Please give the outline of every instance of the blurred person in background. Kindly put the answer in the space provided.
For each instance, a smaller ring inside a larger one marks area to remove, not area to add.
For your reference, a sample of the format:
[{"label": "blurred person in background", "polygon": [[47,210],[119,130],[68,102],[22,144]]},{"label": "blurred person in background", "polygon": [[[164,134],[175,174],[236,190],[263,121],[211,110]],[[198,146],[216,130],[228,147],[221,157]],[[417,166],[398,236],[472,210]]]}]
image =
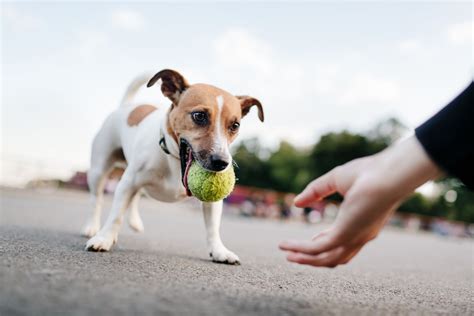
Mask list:
[{"label": "blurred person in background", "polygon": [[303,208],[303,213],[302,213],[304,221],[306,222],[310,222],[309,218],[310,214],[313,210],[311,207],[307,206]]},{"label": "blurred person in background", "polygon": [[367,242],[375,238],[398,205],[418,187],[428,181],[439,178],[444,172],[459,178],[469,189],[474,190],[474,85],[472,81],[463,92],[443,109],[415,130],[415,135],[402,142],[396,144],[377,154],[353,160],[334,169],[310,183],[295,199],[296,206],[301,207],[309,206],[327,196],[337,192],[344,196],[337,218],[330,228],[316,235],[309,241],[285,241],[280,243],[280,249],[288,251],[287,260],[293,262],[315,266],[332,267],[349,262]]},{"label": "blurred person in background", "polygon": [[282,197],[279,204],[280,204],[280,218],[283,219],[287,219],[291,217],[292,213],[292,207],[294,198],[294,194],[286,194],[282,196]]}]

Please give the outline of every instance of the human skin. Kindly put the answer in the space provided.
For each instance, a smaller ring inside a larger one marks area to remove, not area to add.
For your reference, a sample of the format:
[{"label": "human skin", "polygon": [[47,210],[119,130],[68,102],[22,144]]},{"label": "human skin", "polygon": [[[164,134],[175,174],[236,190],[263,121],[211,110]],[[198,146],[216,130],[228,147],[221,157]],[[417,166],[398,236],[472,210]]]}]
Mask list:
[{"label": "human skin", "polygon": [[332,267],[349,262],[361,249],[366,243],[375,238],[398,205],[418,187],[428,181],[437,178],[443,173],[428,156],[414,135],[404,141],[390,147],[380,153],[351,161],[335,168],[326,174],[314,180],[295,198],[295,205],[299,207],[309,206],[327,196],[337,192],[344,196],[344,200],[341,205],[335,222],[326,230],[319,233],[310,240],[291,240],[281,242],[279,246],[281,250],[287,251],[287,261],[319,267]]}]

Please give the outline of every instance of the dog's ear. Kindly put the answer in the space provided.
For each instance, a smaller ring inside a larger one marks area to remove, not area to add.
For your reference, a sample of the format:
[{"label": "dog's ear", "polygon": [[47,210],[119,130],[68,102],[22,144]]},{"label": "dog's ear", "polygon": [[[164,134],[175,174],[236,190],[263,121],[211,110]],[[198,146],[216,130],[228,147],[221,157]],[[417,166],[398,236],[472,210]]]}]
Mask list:
[{"label": "dog's ear", "polygon": [[162,81],[161,87],[162,93],[172,101],[174,105],[178,105],[181,94],[190,86],[186,80],[181,74],[176,71],[169,69],[164,69],[154,75],[149,81],[146,87],[152,87],[160,78]]},{"label": "dog's ear", "polygon": [[262,105],[258,99],[248,96],[236,96],[239,101],[240,101],[241,105],[242,113],[242,117],[244,117],[250,110],[252,106],[257,106],[259,119],[263,122],[264,120],[264,114]]}]

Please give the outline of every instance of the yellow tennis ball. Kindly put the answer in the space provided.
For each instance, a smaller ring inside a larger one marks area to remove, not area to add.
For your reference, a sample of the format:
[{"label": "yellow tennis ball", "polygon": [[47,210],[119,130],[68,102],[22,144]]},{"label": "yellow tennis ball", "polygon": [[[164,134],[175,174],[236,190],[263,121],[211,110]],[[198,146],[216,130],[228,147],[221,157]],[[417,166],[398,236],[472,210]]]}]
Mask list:
[{"label": "yellow tennis ball", "polygon": [[194,160],[189,170],[187,180],[189,189],[195,197],[204,202],[214,202],[222,200],[232,192],[235,184],[235,175],[233,167],[231,166],[225,170],[220,172],[214,172],[206,170],[197,163]]}]

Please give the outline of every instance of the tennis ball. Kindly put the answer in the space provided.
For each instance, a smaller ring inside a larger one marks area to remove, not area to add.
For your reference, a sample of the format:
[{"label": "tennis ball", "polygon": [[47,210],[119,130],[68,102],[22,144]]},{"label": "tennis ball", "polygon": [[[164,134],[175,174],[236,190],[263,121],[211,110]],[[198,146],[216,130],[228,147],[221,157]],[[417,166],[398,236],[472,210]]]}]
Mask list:
[{"label": "tennis ball", "polygon": [[221,172],[214,172],[206,170],[197,163],[193,161],[188,173],[187,182],[188,180],[188,188],[195,197],[204,202],[214,202],[222,200],[232,192],[235,184],[235,174],[232,166]]}]

